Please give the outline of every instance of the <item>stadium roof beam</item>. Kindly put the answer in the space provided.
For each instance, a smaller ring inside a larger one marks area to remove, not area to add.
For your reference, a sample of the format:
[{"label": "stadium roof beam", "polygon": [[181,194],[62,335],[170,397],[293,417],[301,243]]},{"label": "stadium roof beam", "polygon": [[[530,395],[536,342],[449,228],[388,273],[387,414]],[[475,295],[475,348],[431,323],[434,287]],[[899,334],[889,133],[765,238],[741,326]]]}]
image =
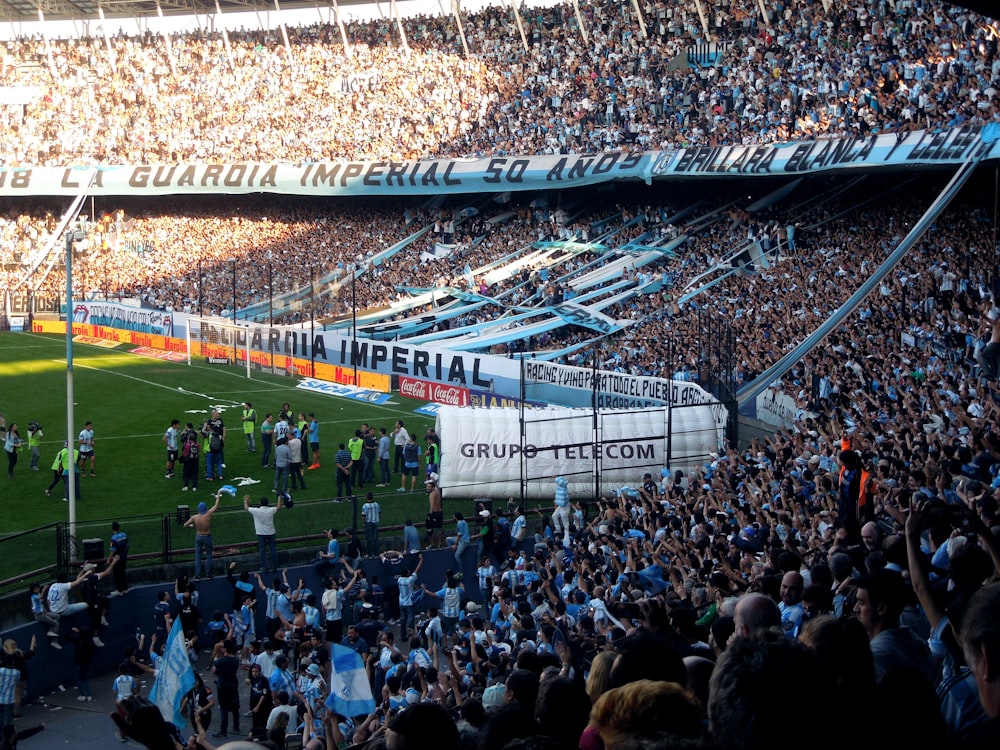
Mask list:
[{"label": "stadium roof beam", "polygon": [[395,19],[404,51],[408,53],[410,50],[401,17],[399,13],[396,0],[390,0],[390,6],[391,14]]},{"label": "stadium roof beam", "polygon": [[117,72],[117,57],[110,39],[104,13],[102,6],[99,3],[97,7],[99,17],[101,24],[102,35],[105,43],[105,47],[107,51],[110,65],[113,72]]},{"label": "stadium roof beam", "polygon": [[337,23],[343,45],[348,59],[352,59],[352,49],[350,45],[342,19],[342,15],[339,8],[337,0],[332,0],[332,7],[337,19]]},{"label": "stadium roof beam", "polygon": [[706,39],[709,39],[710,31],[706,14],[701,0],[695,0],[695,5]]},{"label": "stadium roof beam", "polygon": [[[222,36],[228,64],[229,62],[230,72],[235,72],[235,66],[233,60],[232,53],[227,30],[224,23],[222,26]],[[215,5],[217,16],[222,16],[222,10],[219,3],[219,0],[215,0]]]},{"label": "stadium roof beam", "polygon": [[573,6],[577,21],[584,43],[589,44],[589,37],[583,17],[580,10],[578,0],[573,0]]},{"label": "stadium roof beam", "polygon": [[[161,29],[161,34],[165,42],[169,65],[171,73],[176,81],[177,76],[172,47],[172,41],[169,33],[165,29]],[[157,7],[157,16],[162,19],[163,16],[159,1],[157,0],[156,9]]]},{"label": "stadium roof beam", "polygon": [[276,13],[279,23],[278,22],[286,52],[288,56],[288,63],[290,70],[294,72],[294,58],[287,31],[287,26],[282,16],[279,0],[273,0]]},{"label": "stadium roof beam", "polygon": [[[639,5],[638,0],[632,0],[640,28],[641,35],[644,40],[648,39],[648,35],[643,15]],[[701,8],[700,0],[695,0],[700,12]],[[703,24],[705,24],[706,35],[707,33],[707,22],[703,20]]]},{"label": "stadium roof beam", "polygon": [[514,15],[516,25],[520,35],[525,52],[529,52],[529,47],[523,25],[515,0],[510,0],[510,4]]},{"label": "stadium roof beam", "polygon": [[457,25],[465,56],[469,57],[469,51],[463,25],[462,23],[461,16],[460,0],[452,0],[452,13]]}]

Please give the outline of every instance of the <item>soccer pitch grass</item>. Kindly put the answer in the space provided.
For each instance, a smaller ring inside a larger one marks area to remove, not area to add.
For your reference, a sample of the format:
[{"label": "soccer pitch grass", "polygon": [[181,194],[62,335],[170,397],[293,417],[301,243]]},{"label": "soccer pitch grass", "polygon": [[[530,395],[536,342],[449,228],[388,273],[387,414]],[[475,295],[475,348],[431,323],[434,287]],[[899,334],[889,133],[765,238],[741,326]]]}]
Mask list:
[{"label": "soccer pitch grass", "polygon": [[[237,497],[223,496],[222,510],[241,510],[244,493],[256,502],[262,494],[272,498],[273,470],[260,467],[260,452],[248,454],[242,428],[242,401],[251,401],[258,414],[258,426],[267,412],[277,415],[283,402],[289,402],[294,412],[314,412],[320,423],[321,469],[304,472],[307,489],[293,492],[296,503],[335,497],[334,455],[340,442],[346,442],[364,422],[391,430],[397,418],[422,441],[426,428],[434,425],[434,418],[413,412],[424,403],[393,394],[392,404],[379,405],[297,389],[291,378],[254,373],[252,380],[238,367],[177,363],[128,353],[129,344],[110,349],[74,343],[74,441],[87,420],[94,422],[96,477],[82,477],[77,521],[124,520],[130,516],[172,513],[180,503],[195,508],[200,500],[212,503],[211,495],[224,483],[238,487]],[[51,464],[66,439],[66,348],[64,337],[29,333],[0,333],[0,410],[9,426],[16,421],[25,444],[11,479],[0,479],[5,487],[0,504],[0,536],[69,519],[61,480],[48,498],[43,492],[52,479]],[[173,418],[199,426],[214,407],[221,409],[228,433],[224,482],[199,480],[198,492],[182,492],[179,461],[174,479],[164,478],[166,452],[162,437]],[[347,528],[352,522],[350,503],[294,507],[278,516],[279,536],[314,535],[327,527]],[[364,488],[380,494],[384,525],[423,521],[428,505],[420,483],[416,493],[395,493],[400,478],[395,474],[388,489]],[[245,514],[233,521],[233,539],[225,531],[231,524],[219,518],[223,539],[216,539],[216,546],[253,539],[252,520]],[[39,471],[31,471],[27,425],[37,419],[43,430]],[[148,540],[132,537],[131,552],[154,551],[157,534],[150,532]],[[99,535],[106,539],[110,534],[103,525]]]}]

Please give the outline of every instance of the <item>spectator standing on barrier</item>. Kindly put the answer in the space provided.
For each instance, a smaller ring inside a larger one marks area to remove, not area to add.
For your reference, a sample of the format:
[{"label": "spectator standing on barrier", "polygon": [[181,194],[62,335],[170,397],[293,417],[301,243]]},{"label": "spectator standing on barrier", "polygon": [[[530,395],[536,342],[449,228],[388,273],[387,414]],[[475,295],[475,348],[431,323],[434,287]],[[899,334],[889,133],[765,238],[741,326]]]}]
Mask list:
[{"label": "spectator standing on barrier", "polygon": [[428,494],[429,511],[426,519],[425,526],[430,548],[442,547],[443,539],[443,520],[442,497],[441,489],[438,485],[438,476],[433,474],[425,480],[425,488]]},{"label": "spectator standing on barrier", "polygon": [[200,579],[203,575],[208,578],[212,577],[213,538],[211,530],[211,522],[213,514],[220,508],[222,491],[221,489],[216,493],[214,505],[210,508],[203,501],[198,504],[198,512],[185,521],[184,526],[188,528],[194,527],[196,532],[194,545],[195,555],[195,580]]},{"label": "spectator standing on barrier", "polygon": [[113,577],[115,589],[110,596],[119,596],[128,593],[127,572],[127,564],[129,549],[129,540],[127,534],[121,530],[120,522],[114,521],[112,525],[112,534],[110,538],[108,563],[114,560]]},{"label": "spectator standing on barrier", "polygon": [[377,455],[378,455],[380,482],[375,486],[382,488],[390,486],[391,482],[390,462],[391,446],[391,442],[385,427],[379,428],[378,449]]},{"label": "spectator standing on barrier", "polygon": [[173,419],[162,437],[162,440],[166,448],[166,457],[165,478],[172,479],[175,475],[174,468],[179,456],[180,442],[180,436],[178,427],[181,422],[177,419]]},{"label": "spectator standing on barrier", "polygon": [[[275,516],[282,506],[282,496],[279,495],[276,506],[270,507],[267,496],[261,496],[258,507],[250,507],[250,495],[244,495],[244,509],[251,514],[254,520],[255,531],[258,541],[259,568],[263,571],[273,571],[277,569],[276,531],[274,521]],[[266,564],[265,551],[269,551],[271,564],[269,568]]]},{"label": "spectator standing on barrier", "polygon": [[380,553],[379,544],[379,536],[380,508],[379,503],[375,500],[372,492],[368,492],[366,496],[366,501],[362,507],[362,514],[364,521],[365,542],[368,556],[376,556]]},{"label": "spectator standing on barrier", "polygon": [[457,567],[457,572],[463,573],[463,556],[466,549],[469,545],[471,541],[470,530],[468,524],[463,515],[459,510],[454,513],[454,519],[456,522],[456,536],[446,538],[447,544],[453,549]]}]

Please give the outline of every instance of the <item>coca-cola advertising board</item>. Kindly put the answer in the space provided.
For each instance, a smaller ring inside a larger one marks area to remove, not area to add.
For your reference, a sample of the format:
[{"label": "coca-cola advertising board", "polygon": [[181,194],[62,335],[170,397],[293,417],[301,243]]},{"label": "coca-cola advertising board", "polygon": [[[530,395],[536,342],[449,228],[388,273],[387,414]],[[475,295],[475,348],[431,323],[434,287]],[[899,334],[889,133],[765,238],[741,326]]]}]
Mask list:
[{"label": "coca-cola advertising board", "polygon": [[460,386],[437,383],[405,376],[400,376],[399,381],[399,391],[400,395],[451,406],[468,406],[469,400],[469,390]]}]

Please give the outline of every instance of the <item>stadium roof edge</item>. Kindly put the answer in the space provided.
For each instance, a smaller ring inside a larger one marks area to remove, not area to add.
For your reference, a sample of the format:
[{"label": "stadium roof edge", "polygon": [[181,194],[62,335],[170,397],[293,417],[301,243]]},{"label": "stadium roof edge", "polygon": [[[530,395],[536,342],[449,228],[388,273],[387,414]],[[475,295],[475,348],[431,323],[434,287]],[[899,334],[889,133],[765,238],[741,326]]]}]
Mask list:
[{"label": "stadium roof edge", "polygon": [[[152,17],[161,13],[165,16],[216,15],[216,0],[0,0],[0,22],[16,22],[39,21],[39,10],[46,21],[94,21],[99,19],[102,11],[106,18],[123,18]],[[218,0],[218,5],[223,14],[241,12],[273,12],[275,8],[274,0]],[[943,3],[967,8],[990,18],[997,18],[996,0],[957,0]],[[282,9],[325,8],[334,6],[332,0],[278,0]],[[371,5],[376,0],[336,0],[339,6]],[[401,4],[410,0],[395,0]],[[834,0],[836,4],[845,0]]]},{"label": "stadium roof edge", "polygon": [[[106,18],[156,17],[160,11],[165,16],[216,15],[216,0],[0,0],[0,22],[39,21],[39,10],[46,21],[97,21],[102,11]],[[266,0],[218,0],[218,5],[223,14],[243,12],[275,12],[275,2]],[[330,0],[312,2],[308,0],[278,0],[281,9],[324,8],[334,7]],[[337,6],[370,5],[374,0],[337,0]],[[402,4],[408,0],[395,0]]]}]

